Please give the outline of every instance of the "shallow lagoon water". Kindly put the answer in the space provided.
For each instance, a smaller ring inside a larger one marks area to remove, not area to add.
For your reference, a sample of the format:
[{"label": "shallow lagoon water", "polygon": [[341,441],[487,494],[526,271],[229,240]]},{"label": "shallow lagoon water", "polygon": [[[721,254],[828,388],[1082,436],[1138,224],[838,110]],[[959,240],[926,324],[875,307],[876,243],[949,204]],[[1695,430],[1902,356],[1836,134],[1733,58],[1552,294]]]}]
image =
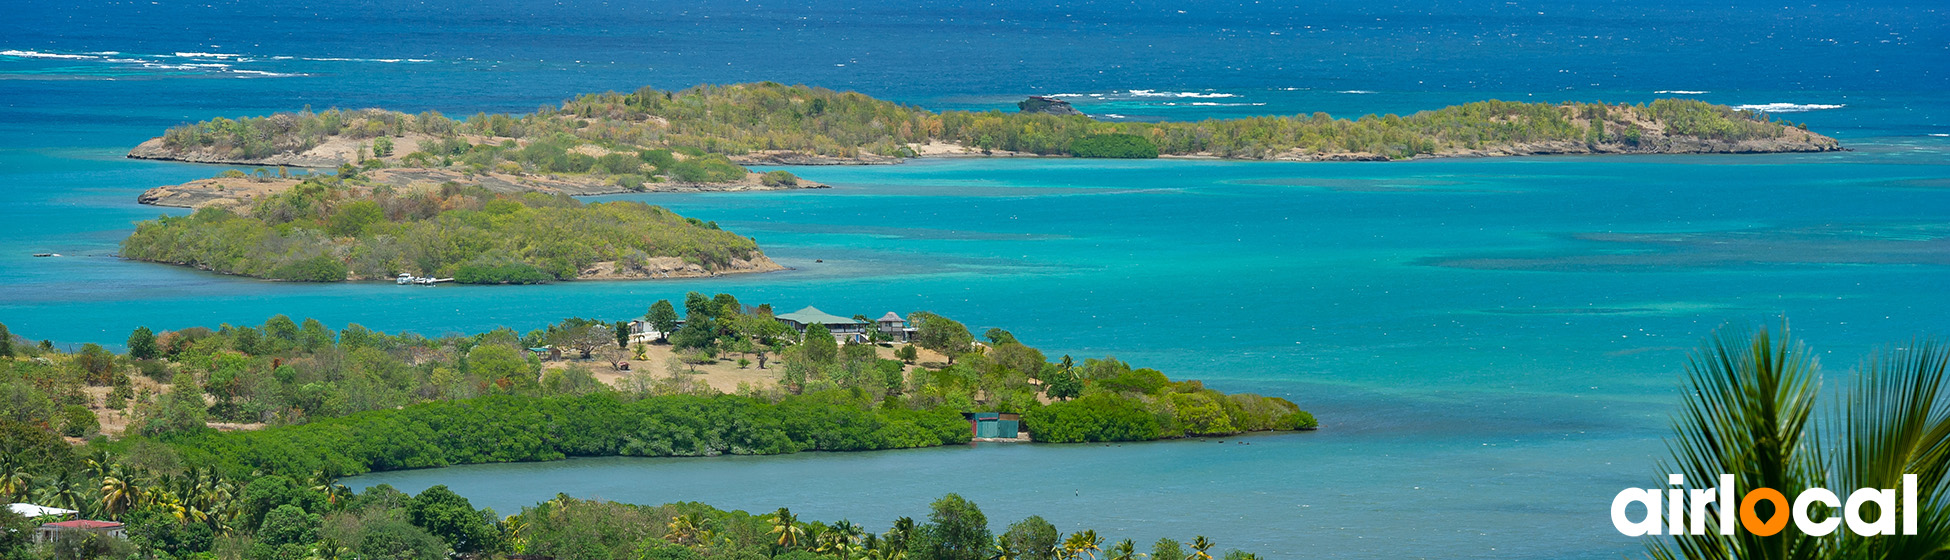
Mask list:
[{"label": "shallow lagoon water", "polygon": [[[849,518],[878,530],[951,490],[979,502],[998,526],[1030,514],[1138,541],[1200,534],[1271,557],[1619,557],[1640,549],[1606,524],[1609,499],[1620,488],[1651,483],[1686,352],[1718,326],[1790,322],[1837,379],[1869,348],[1926,333],[1948,333],[1950,146],[1942,13],[1873,3],[1813,10],[1737,1],[1725,7],[1599,2],[1532,8],[1208,6],[1209,14],[1161,4],[979,9],[867,2],[837,9],[705,3],[684,12],[574,2],[521,12],[552,25],[531,25],[497,2],[379,5],[353,1],[327,10],[221,5],[34,5],[0,27],[0,49],[96,58],[0,57],[0,323],[64,345],[121,341],[130,329],[260,322],[274,313],[427,334],[532,327],[571,315],[623,318],[692,290],[847,314],[932,309],[982,328],[1000,325],[1053,355],[1112,356],[1222,389],[1287,396],[1321,417],[1321,432],[1112,446],[1000,445],[871,453],[689,459],[608,458],[372,474],[348,482],[418,489],[441,483],[505,514],[558,493],[649,503],[688,499],[757,512],[788,505],[807,519]],[[214,175],[220,167],[123,160],[126,148],[177,122],[314,106],[521,112],[579,91],[760,79],[852,88],[933,108],[1006,108],[1023,93],[1072,93],[1085,110],[1137,119],[1406,111],[1486,98],[1636,101],[1681,94],[1729,104],[1841,105],[1784,116],[1838,137],[1856,151],[1814,155],[1574,157],[1328,164],[1193,161],[921,160],[900,166],[793,169],[836,189],[798,192],[631,196],[753,236],[792,272],[669,282],[576,282],[537,287],[296,285],[231,278],[112,258],[131,221],[176,211],[134,205],[142,189]],[[231,66],[157,69],[110,58]],[[748,29],[781,30],[759,42]]]}]

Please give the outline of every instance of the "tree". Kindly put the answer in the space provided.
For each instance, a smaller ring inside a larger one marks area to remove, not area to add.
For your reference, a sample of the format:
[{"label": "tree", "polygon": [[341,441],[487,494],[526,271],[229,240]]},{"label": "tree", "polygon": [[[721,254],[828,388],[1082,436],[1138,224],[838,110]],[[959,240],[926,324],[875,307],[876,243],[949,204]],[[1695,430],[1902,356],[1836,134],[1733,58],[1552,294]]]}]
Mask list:
[{"label": "tree", "polygon": [[673,305],[667,300],[659,300],[651,306],[646,314],[646,320],[659,334],[659,340],[667,341],[668,335],[677,328],[678,318]]},{"label": "tree", "polygon": [[775,544],[782,549],[790,549],[799,545],[799,541],[804,535],[804,529],[799,526],[796,517],[786,507],[782,507],[770,517],[771,526],[770,533],[777,535]]},{"label": "tree", "polygon": [[1072,558],[1079,554],[1087,554],[1091,559],[1095,560],[1098,552],[1102,551],[1103,540],[1093,529],[1075,533],[1064,543],[1064,548]]},{"label": "tree", "polygon": [[159,435],[164,433],[197,431],[206,428],[206,409],[201,390],[191,373],[181,372],[173,378],[169,391],[159,399],[152,413],[144,415],[144,421],[141,432],[147,435]]},{"label": "tree", "polygon": [[[1950,352],[1937,340],[1918,340],[1876,353],[1859,366],[1834,418],[1814,418],[1821,381],[1814,353],[1784,335],[1777,338],[1764,328],[1754,333],[1721,331],[1694,354],[1685,377],[1689,386],[1674,424],[1673,463],[1660,471],[1682,475],[1691,481],[1717,481],[1722,473],[1733,475],[1735,488],[1773,488],[1791,497],[1808,488],[1898,488],[1905,474],[1917,475],[1917,488],[1942,488],[1950,479],[1944,468],[1943,451],[1950,443],[1950,418],[1942,414],[1950,396]],[[1859,536],[1845,530],[1825,540],[1792,529],[1766,538],[1743,530],[1723,537],[1709,515],[1706,533],[1648,542],[1652,557],[1662,559],[1929,558],[1950,545],[1950,521],[1944,500],[1931,498],[1920,505],[1922,511],[1904,513],[1920,522],[1915,535]]]},{"label": "tree", "polygon": [[984,337],[988,339],[994,345],[1000,345],[1008,343],[1016,343],[1017,341],[1013,334],[1006,330],[999,328],[991,328],[985,332]]},{"label": "tree", "polygon": [[0,358],[10,358],[14,355],[13,342],[13,336],[4,324],[0,324]]},{"label": "tree", "polygon": [[502,344],[480,344],[469,351],[467,357],[467,370],[477,377],[489,381],[508,379],[512,382],[527,380],[531,377],[529,363],[521,358],[517,350]]},{"label": "tree", "polygon": [[159,357],[160,352],[155,335],[147,326],[136,328],[127,340],[127,345],[130,358],[147,360]]},{"label": "tree", "polygon": [[907,364],[913,364],[918,358],[918,350],[912,343],[901,347],[895,351],[895,356]]},{"label": "tree", "polygon": [[1081,394],[1083,387],[1082,383],[1073,373],[1059,370],[1047,375],[1047,379],[1044,379],[1044,393],[1052,399],[1063,400],[1074,399]]},{"label": "tree", "polygon": [[280,505],[265,515],[263,521],[256,534],[261,543],[273,546],[292,544],[310,544],[316,541],[320,520],[318,515],[309,513],[294,505]]},{"label": "tree", "polygon": [[301,325],[298,337],[299,346],[305,351],[311,353],[316,353],[330,347],[334,344],[332,332],[316,319],[308,318]]},{"label": "tree", "polygon": [[742,310],[742,306],[738,300],[732,295],[725,293],[720,293],[712,297],[712,304],[715,309],[713,316],[718,318],[722,318],[733,315],[741,314]]},{"label": "tree", "polygon": [[702,319],[714,318],[718,308],[715,302],[700,292],[693,291],[686,294],[685,307],[685,317],[687,321],[696,321]]},{"label": "tree", "polygon": [[1195,538],[1191,546],[1193,551],[1191,558],[1194,560],[1214,560],[1209,551],[1215,544],[1201,534]]},{"label": "tree", "polygon": [[88,383],[94,385],[106,385],[111,382],[116,368],[115,356],[99,344],[89,343],[83,345],[82,349],[74,358],[73,363],[80,369]]},{"label": "tree", "polygon": [[884,534],[883,541],[888,550],[899,552],[907,552],[917,533],[917,528],[914,519],[904,516],[896,519],[888,531]]},{"label": "tree", "polygon": [[918,324],[915,341],[919,346],[947,356],[949,365],[953,363],[954,356],[967,351],[975,338],[963,324],[941,316],[926,312],[916,312],[910,315],[910,320],[917,320]]},{"label": "tree", "polygon": [[917,542],[914,547],[916,557],[943,560],[984,560],[994,539],[988,528],[986,518],[977,506],[956,494],[951,493],[932,503],[929,523],[920,528]]},{"label": "tree", "polygon": [[64,407],[62,411],[61,431],[63,435],[70,437],[83,438],[94,435],[100,428],[98,420],[94,413],[85,406],[76,404]]},{"label": "tree", "polygon": [[1107,560],[1136,560],[1138,555],[1136,551],[1134,542],[1130,539],[1124,539],[1115,544],[1112,548],[1107,551]]},{"label": "tree", "polygon": [[463,553],[485,552],[494,551],[496,530],[490,513],[473,509],[467,499],[453,492],[444,485],[437,485],[427,489],[407,502],[405,509],[410,522],[441,538],[455,551]]},{"label": "tree", "polygon": [[835,363],[838,357],[838,347],[836,341],[825,326],[820,324],[807,325],[801,346],[806,359],[815,364],[822,365],[827,365]]},{"label": "tree", "polygon": [[1060,532],[1051,524],[1040,516],[1032,516],[1010,525],[1007,530],[1000,538],[1007,549],[1014,552],[1020,560],[1053,560],[1056,556],[1058,543],[1061,538]]},{"label": "tree", "polygon": [[1186,560],[1186,555],[1180,542],[1167,538],[1160,538],[1154,545],[1150,556],[1150,560]]},{"label": "tree", "polygon": [[551,345],[576,350],[582,359],[589,359],[594,351],[614,341],[614,335],[603,322],[588,319],[570,318],[549,328],[546,338]]},{"label": "tree", "polygon": [[710,353],[715,353],[718,336],[718,330],[714,322],[708,318],[699,317],[687,320],[684,326],[671,335],[670,342],[678,350],[700,350]]},{"label": "tree", "polygon": [[614,335],[617,348],[622,349],[629,347],[630,333],[630,324],[626,321],[619,321],[614,324]]}]

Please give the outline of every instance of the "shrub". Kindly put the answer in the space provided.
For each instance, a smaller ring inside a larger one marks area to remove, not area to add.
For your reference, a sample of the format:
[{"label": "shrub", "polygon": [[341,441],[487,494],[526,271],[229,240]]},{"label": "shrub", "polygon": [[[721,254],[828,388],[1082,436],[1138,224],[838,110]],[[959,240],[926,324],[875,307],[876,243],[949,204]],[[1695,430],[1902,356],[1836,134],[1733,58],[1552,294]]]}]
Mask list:
[{"label": "shrub", "polygon": [[274,279],[303,282],[337,282],[346,280],[349,271],[345,264],[328,255],[318,255],[288,263],[275,269],[270,276]]},{"label": "shrub", "polygon": [[94,413],[85,406],[79,405],[70,405],[62,409],[61,434],[70,437],[88,437],[98,432],[100,428],[98,420]]},{"label": "shrub", "polygon": [[1130,134],[1095,134],[1076,139],[1070,145],[1070,152],[1073,156],[1088,158],[1157,158],[1160,153],[1158,147],[1152,142],[1144,137]]},{"label": "shrub", "polygon": [[782,170],[776,170],[765,173],[761,177],[761,181],[764,185],[773,187],[784,186],[796,186],[799,180],[795,175],[790,172]]}]

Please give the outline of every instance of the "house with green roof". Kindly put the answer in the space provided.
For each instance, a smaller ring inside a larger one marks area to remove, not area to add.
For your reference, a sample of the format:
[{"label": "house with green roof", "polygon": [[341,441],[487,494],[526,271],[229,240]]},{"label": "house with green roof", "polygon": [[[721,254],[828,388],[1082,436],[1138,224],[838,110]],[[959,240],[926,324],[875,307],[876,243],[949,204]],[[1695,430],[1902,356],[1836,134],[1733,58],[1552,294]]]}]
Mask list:
[{"label": "house with green roof", "polygon": [[776,315],[775,319],[791,327],[802,334],[813,324],[823,325],[835,338],[845,340],[857,337],[865,337],[871,323],[853,318],[842,317],[823,312],[811,305],[797,311]]}]

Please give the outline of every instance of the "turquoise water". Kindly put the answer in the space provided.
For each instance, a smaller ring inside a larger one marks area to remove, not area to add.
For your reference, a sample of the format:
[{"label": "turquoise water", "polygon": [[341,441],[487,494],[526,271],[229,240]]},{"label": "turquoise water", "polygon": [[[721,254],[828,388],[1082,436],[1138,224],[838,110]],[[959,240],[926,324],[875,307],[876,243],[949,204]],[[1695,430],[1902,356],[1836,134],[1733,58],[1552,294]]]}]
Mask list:
[{"label": "turquoise water", "polygon": [[[1180,6],[1153,4],[967,8],[870,1],[840,8],[708,2],[680,11],[572,2],[519,10],[503,2],[345,3],[324,6],[34,4],[0,28],[0,91],[0,320],[18,333],[66,345],[121,341],[131,329],[260,322],[275,313],[433,335],[538,325],[572,315],[623,318],[692,290],[845,314],[932,309],[980,327],[1001,326],[1053,355],[1114,356],[1224,389],[1286,396],[1317,413],[1324,429],[1314,433],[1114,446],[986,446],[860,454],[671,460],[603,459],[374,474],[352,484],[445,485],[505,513],[560,493],[648,503],[691,499],[755,512],[788,505],[808,519],[848,518],[878,530],[950,490],[975,498],[999,525],[1033,513],[1115,539],[1198,535],[1279,558],[1503,557],[1614,558],[1640,549],[1607,524],[1611,495],[1651,480],[1686,352],[1718,326],[1770,324],[1785,316],[1837,377],[1873,346],[1950,330],[1950,136],[1944,13],[1890,3],[1811,8],[1593,2],[1549,7],[1420,5],[1388,7]],[[1485,98],[1635,101],[1682,94],[1728,104],[1796,104],[1785,116],[1842,139],[1852,152],[1807,155],[1574,157],[1328,164],[1187,161],[919,160],[898,167],[793,168],[836,189],[799,192],[632,196],[754,236],[789,272],[692,281],[574,282],[535,287],[298,285],[229,278],[112,257],[133,221],[177,211],[133,204],[144,188],[212,176],[220,167],[123,160],[126,148],[177,122],[314,106],[521,112],[579,91],[757,78],[849,88],[933,108],[1004,108],[1025,93],[1064,93],[1105,119],[1184,119],[1261,114],[1402,112]]]}]

